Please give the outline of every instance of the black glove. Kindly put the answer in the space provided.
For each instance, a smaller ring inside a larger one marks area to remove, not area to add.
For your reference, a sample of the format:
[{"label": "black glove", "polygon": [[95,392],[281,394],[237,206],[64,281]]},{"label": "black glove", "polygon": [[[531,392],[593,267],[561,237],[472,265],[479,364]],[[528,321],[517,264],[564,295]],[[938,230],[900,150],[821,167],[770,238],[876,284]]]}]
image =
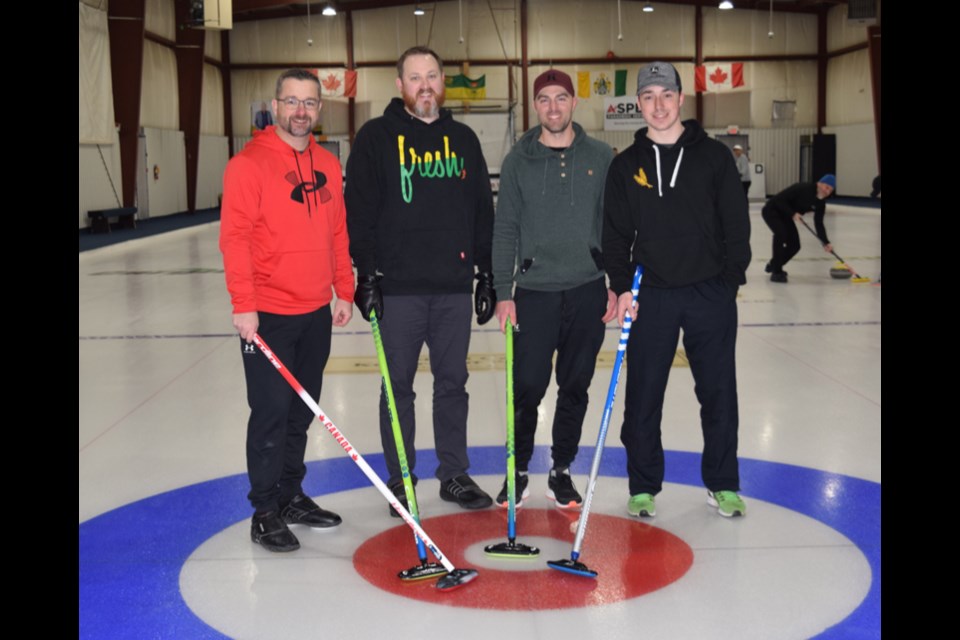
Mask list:
[{"label": "black glove", "polygon": [[497,301],[495,291],[493,285],[493,275],[489,272],[481,272],[476,275],[477,283],[475,294],[475,308],[478,323],[482,325],[486,323],[493,317]]},{"label": "black glove", "polygon": [[379,284],[381,276],[371,275],[358,275],[358,279],[355,296],[355,302],[363,318],[369,322],[371,311],[375,312],[378,320],[382,320],[384,311],[383,308],[383,299]]}]

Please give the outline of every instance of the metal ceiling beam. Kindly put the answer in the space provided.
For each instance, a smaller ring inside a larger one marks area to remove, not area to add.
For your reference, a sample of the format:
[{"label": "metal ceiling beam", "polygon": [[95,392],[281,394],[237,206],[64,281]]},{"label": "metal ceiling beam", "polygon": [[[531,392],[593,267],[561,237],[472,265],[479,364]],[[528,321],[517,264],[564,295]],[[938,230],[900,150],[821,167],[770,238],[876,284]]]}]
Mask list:
[{"label": "metal ceiling beam", "polygon": [[[202,100],[204,53],[206,31],[201,29],[183,28],[177,29],[175,51],[179,100],[179,124],[184,136],[185,149],[187,210],[192,213],[196,211],[196,195],[198,176],[200,125]],[[189,20],[189,0],[175,0],[175,18],[178,25],[185,25]]]},{"label": "metal ceiling beam", "polygon": [[108,6],[108,30],[110,43],[112,80],[115,119],[119,126],[119,143],[120,149],[122,206],[133,207],[135,202],[136,173],[142,79],[142,67],[145,29],[145,0],[113,0]]}]

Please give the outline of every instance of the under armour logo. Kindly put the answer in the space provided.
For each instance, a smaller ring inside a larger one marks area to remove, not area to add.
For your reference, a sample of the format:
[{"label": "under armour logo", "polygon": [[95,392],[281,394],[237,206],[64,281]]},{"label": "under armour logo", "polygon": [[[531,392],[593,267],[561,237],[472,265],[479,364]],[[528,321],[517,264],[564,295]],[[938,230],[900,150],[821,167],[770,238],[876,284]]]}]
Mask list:
[{"label": "under armour logo", "polygon": [[256,353],[256,348],[254,344],[250,343],[244,343],[243,348],[243,354],[252,354]]},{"label": "under armour logo", "polygon": [[299,203],[304,203],[304,194],[308,194],[314,192],[318,193],[321,203],[327,203],[332,197],[330,190],[325,187],[327,179],[324,173],[314,170],[315,182],[300,182],[296,172],[291,171],[286,174],[286,180],[296,186],[290,194],[291,199]]}]

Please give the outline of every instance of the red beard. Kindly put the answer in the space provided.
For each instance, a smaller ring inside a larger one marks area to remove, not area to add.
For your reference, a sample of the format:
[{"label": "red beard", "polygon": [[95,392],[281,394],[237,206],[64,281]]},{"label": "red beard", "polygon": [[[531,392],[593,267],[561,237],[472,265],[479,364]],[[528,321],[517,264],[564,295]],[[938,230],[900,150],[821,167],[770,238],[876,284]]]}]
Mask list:
[{"label": "red beard", "polygon": [[434,117],[439,114],[439,110],[445,102],[445,90],[438,94],[432,90],[428,92],[433,96],[436,107],[435,113],[432,109],[429,112],[425,110],[423,106],[419,104],[420,92],[415,95],[410,95],[404,91],[402,96],[406,109],[410,112],[421,118],[428,117]]}]

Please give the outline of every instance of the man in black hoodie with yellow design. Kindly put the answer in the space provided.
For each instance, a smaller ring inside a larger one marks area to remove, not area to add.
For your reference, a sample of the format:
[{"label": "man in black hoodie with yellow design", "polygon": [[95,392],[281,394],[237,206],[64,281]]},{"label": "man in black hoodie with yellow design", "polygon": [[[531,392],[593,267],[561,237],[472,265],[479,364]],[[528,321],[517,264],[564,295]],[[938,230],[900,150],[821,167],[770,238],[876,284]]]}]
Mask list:
[{"label": "man in black hoodie with yellow design", "polygon": [[[367,122],[358,133],[347,163],[345,196],[351,255],[358,272],[357,306],[367,321],[375,310],[380,325],[410,472],[416,465],[413,381],[423,344],[429,347],[433,386],[434,439],[439,464],[435,473],[441,483],[440,497],[469,509],[486,508],[493,500],[469,478],[466,433],[468,405],[466,361],[471,330],[471,294],[476,277],[475,309],[481,325],[492,317],[495,305],[491,264],[493,209],[489,177],[478,139],[469,127],[453,120],[450,111],[443,109],[444,78],[440,56],[426,47],[412,47],[399,58],[396,84],[403,97],[393,99],[382,116]],[[381,392],[380,429],[391,489],[405,505],[405,494],[385,398]]]}]

